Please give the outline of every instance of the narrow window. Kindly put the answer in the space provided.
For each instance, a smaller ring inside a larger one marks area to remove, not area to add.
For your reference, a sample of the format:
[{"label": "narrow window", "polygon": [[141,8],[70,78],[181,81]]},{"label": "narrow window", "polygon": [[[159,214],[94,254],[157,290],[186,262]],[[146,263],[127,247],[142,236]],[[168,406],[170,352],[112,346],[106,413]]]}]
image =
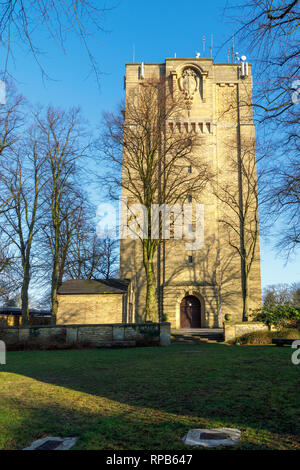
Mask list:
[{"label": "narrow window", "polygon": [[188,231],[191,232],[193,231],[193,226],[194,225],[190,224],[188,226]]},{"label": "narrow window", "polygon": [[188,202],[191,203],[192,201],[192,197],[190,194],[188,197]]},{"label": "narrow window", "polygon": [[193,256],[189,255],[191,256],[188,256],[188,262],[191,263],[193,262]]},{"label": "narrow window", "polygon": [[192,173],[192,166],[189,166],[188,169],[188,173]]}]

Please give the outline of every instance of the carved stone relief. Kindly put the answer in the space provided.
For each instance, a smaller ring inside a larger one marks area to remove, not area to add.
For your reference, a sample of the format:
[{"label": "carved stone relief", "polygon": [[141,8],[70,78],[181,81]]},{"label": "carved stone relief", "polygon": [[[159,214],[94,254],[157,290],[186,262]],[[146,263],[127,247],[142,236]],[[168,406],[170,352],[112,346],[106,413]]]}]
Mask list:
[{"label": "carved stone relief", "polygon": [[193,98],[196,92],[200,92],[200,78],[196,71],[191,68],[186,68],[183,72],[181,77],[179,79],[179,86],[180,90],[184,93],[187,103],[188,109],[191,109]]}]

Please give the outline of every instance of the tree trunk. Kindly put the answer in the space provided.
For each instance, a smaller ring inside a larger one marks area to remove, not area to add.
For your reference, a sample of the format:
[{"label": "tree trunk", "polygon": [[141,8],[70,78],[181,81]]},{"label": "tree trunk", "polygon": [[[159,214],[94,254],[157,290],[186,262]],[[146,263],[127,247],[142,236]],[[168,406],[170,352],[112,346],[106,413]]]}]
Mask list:
[{"label": "tree trunk", "polygon": [[148,251],[149,246],[147,244],[148,240],[145,240],[143,244],[143,260],[145,269],[146,277],[146,308],[145,321],[149,321],[158,322],[158,309],[156,291],[154,276],[153,269],[153,250],[151,249]]},{"label": "tree trunk", "polygon": [[249,315],[249,273],[245,273],[244,278],[244,283],[243,302],[243,321],[248,321]]},{"label": "tree trunk", "polygon": [[58,306],[57,293],[59,282],[60,267],[59,258],[59,243],[60,227],[58,221],[58,206],[56,201],[54,211],[52,211],[52,216],[54,228],[54,240],[53,263],[52,271],[51,292],[51,313],[52,315],[51,320],[51,324],[55,325],[56,321]]},{"label": "tree trunk", "polygon": [[24,326],[28,324],[29,318],[29,312],[28,291],[30,281],[29,266],[29,265],[28,265],[24,267],[24,275],[22,284],[21,295],[21,300],[22,306],[21,304],[22,312],[22,325]]},{"label": "tree trunk", "polygon": [[56,319],[58,307],[57,293],[58,287],[59,267],[59,265],[58,260],[54,260],[54,262],[52,274],[51,295],[52,311],[51,310],[52,315],[51,322],[52,324],[56,324]]}]

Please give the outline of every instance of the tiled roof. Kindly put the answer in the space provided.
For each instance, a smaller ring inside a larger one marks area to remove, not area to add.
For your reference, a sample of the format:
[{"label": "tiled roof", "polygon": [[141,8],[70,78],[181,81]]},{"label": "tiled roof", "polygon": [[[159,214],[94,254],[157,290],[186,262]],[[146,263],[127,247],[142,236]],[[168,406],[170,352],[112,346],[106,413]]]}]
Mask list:
[{"label": "tiled roof", "polygon": [[95,280],[68,280],[62,283],[58,290],[58,294],[62,295],[73,294],[122,294],[127,292],[128,286],[130,281],[126,279],[99,279]]},{"label": "tiled roof", "polygon": [[[4,307],[0,307],[0,315],[8,315],[21,316],[22,312],[21,308],[17,307],[10,307],[6,306]],[[48,310],[29,309],[29,314],[32,316],[38,316],[40,317],[51,316],[51,312]]]}]

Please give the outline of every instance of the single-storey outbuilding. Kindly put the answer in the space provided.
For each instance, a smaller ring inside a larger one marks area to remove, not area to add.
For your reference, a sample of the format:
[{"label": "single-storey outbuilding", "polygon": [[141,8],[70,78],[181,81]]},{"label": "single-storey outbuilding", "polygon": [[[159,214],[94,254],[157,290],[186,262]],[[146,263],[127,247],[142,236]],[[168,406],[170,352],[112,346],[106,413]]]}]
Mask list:
[{"label": "single-storey outbuilding", "polygon": [[[0,326],[22,326],[22,309],[18,307],[12,307],[7,306],[3,307],[0,307]],[[29,323],[32,325],[39,324],[46,325],[51,323],[51,314],[50,310],[29,309]]]},{"label": "single-storey outbuilding", "polygon": [[68,280],[62,283],[58,290],[58,308],[56,322],[58,324],[95,324],[118,323],[131,323],[135,321],[133,317],[134,308],[133,305],[133,287],[131,283],[128,279],[98,279],[96,280]]}]

